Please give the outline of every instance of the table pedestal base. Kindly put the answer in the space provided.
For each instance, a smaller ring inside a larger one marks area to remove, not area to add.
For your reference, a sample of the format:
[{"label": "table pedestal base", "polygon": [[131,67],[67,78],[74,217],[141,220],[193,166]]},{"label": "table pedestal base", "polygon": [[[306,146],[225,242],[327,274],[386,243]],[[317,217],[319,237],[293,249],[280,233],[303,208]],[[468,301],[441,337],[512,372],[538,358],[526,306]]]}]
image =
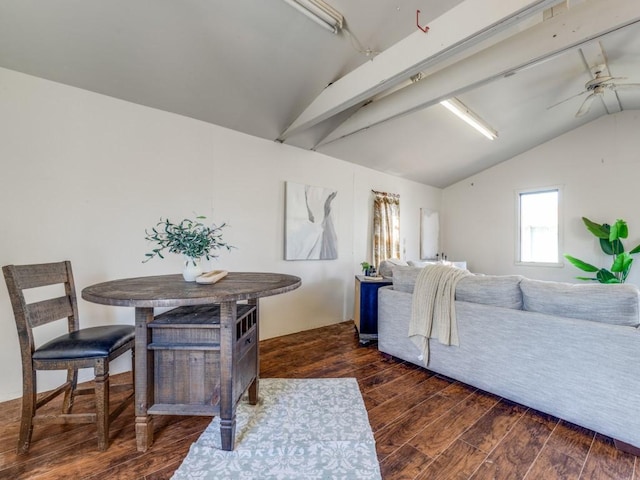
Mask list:
[{"label": "table pedestal base", "polygon": [[[137,317],[140,335],[136,337],[141,355],[136,356],[136,375],[146,370],[146,375],[138,375],[140,401],[136,405],[136,433],[138,450],[145,451],[153,442],[153,425],[149,419],[149,415],[203,415],[220,417],[222,450],[234,450],[236,419],[236,407],[244,393],[248,393],[250,403],[255,405],[258,400],[259,371],[258,354],[258,299],[239,305],[234,301],[211,305],[179,307],[156,316],[146,309],[139,308]],[[147,367],[141,366],[144,360]]]}]

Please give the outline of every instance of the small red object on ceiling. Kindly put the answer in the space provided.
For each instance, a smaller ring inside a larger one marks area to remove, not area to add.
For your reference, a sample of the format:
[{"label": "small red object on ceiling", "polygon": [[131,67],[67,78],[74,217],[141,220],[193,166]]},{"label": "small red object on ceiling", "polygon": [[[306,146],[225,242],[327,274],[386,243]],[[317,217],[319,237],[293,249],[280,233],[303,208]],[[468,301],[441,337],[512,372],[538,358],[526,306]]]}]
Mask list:
[{"label": "small red object on ceiling", "polygon": [[419,29],[425,33],[427,33],[429,29],[429,27],[427,26],[421,27],[419,23],[419,18],[420,10],[417,10],[416,13],[416,24],[418,28]]}]

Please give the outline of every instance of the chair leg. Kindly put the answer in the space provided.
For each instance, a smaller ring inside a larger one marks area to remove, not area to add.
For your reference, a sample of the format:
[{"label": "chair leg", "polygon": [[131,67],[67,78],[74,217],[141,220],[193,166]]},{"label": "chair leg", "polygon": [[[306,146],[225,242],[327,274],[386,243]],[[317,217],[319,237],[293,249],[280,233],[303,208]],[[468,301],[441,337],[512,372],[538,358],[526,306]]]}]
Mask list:
[{"label": "chair leg", "polygon": [[17,451],[19,455],[27,453],[29,449],[33,430],[33,419],[36,409],[37,396],[36,373],[33,369],[29,375],[28,371],[24,376],[23,385],[22,410],[20,430]]},{"label": "chair leg", "polygon": [[108,448],[109,442],[109,369],[108,358],[98,359],[94,368],[95,376],[96,418],[98,449],[104,451]]},{"label": "chair leg", "polygon": [[73,368],[69,368],[67,374],[67,383],[69,384],[69,388],[65,392],[62,410],[62,413],[67,414],[71,412],[74,402],[75,391],[77,386],[77,375],[78,377],[77,369]]}]

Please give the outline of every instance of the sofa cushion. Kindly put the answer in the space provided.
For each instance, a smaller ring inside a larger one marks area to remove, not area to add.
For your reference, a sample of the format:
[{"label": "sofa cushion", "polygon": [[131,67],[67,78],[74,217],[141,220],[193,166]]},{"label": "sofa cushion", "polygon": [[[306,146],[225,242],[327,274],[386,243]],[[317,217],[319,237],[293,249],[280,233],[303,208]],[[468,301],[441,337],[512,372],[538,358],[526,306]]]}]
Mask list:
[{"label": "sofa cushion", "polygon": [[391,278],[393,275],[393,266],[408,266],[407,262],[399,259],[388,259],[381,262],[378,269],[379,274],[386,278]]},{"label": "sofa cushion", "polygon": [[422,271],[422,267],[400,266],[393,266],[392,269],[393,273],[392,277],[394,290],[410,293],[413,293],[418,274]]},{"label": "sofa cushion", "polygon": [[639,310],[640,292],[636,286],[625,284],[573,284],[569,283],[523,279],[520,285],[523,295],[524,310],[579,319],[595,321],[617,325],[637,326],[640,322],[640,314]]},{"label": "sofa cushion", "polygon": [[456,290],[456,300],[514,309],[522,309],[523,305],[523,301],[520,284],[524,277],[517,275],[476,275],[478,274],[465,277],[458,282]]},{"label": "sofa cushion", "polygon": [[407,262],[409,266],[423,268],[428,265],[438,264],[440,262],[433,260],[435,261],[418,261],[410,260]]}]

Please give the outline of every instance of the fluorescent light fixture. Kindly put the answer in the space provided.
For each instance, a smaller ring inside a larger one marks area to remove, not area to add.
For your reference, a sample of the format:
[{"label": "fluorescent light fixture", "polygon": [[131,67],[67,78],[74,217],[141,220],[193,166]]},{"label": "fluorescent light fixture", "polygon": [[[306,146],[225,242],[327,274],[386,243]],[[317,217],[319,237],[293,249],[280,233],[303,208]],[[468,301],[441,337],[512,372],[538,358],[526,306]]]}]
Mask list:
[{"label": "fluorescent light fixture", "polygon": [[322,0],[284,0],[284,1],[321,26],[335,34],[337,34],[343,27],[344,18],[343,18],[342,14]]},{"label": "fluorescent light fixture", "polygon": [[439,103],[481,133],[490,140],[494,140],[498,135],[497,131],[487,124],[485,121],[472,111],[456,98],[450,98]]}]

